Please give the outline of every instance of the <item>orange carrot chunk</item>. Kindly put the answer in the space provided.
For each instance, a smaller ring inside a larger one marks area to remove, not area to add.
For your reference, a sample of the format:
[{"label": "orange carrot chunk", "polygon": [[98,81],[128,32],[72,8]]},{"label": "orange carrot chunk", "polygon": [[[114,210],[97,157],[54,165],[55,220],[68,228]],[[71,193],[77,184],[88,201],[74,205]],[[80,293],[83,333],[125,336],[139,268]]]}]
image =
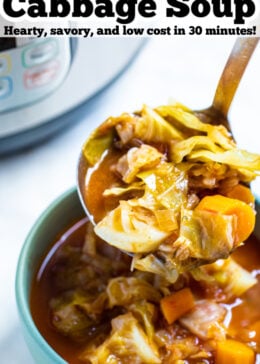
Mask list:
[{"label": "orange carrot chunk", "polygon": [[252,203],[252,205],[255,201],[255,200],[254,196],[249,188],[241,184],[239,184],[235,186],[230,190],[223,194],[230,198],[237,199],[242,201],[248,204]]},{"label": "orange carrot chunk", "polygon": [[198,210],[205,210],[214,212],[219,213],[225,215],[232,215],[236,216],[237,220],[235,235],[235,243],[240,243],[247,239],[254,229],[255,223],[255,213],[253,209],[249,205],[242,201],[220,195],[214,195],[212,196],[205,196],[199,203],[196,208]]},{"label": "orange carrot chunk", "polygon": [[168,324],[171,324],[178,319],[183,315],[189,311],[194,307],[194,298],[192,293],[190,289],[189,288],[185,288],[173,293],[172,294],[161,299],[160,304],[161,310]]},{"label": "orange carrot chunk", "polygon": [[238,341],[229,339],[227,340],[218,342],[217,345],[216,355],[216,359],[215,363],[218,364],[254,364],[255,362],[255,355],[253,350],[246,345]]}]

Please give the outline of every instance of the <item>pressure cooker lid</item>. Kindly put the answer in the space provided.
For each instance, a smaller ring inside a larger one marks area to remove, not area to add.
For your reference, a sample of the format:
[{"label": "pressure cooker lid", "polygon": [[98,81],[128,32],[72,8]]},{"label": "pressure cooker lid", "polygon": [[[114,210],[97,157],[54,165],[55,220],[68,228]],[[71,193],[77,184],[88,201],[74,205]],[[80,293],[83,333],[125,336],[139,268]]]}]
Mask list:
[{"label": "pressure cooker lid", "polygon": [[[18,76],[12,74],[13,68],[9,66],[9,73],[2,76],[0,67],[0,100],[1,98],[1,79],[6,83],[12,81],[12,93],[17,86],[18,101],[31,91],[32,100],[24,106],[10,109],[6,112],[0,111],[1,122],[0,127],[0,154],[5,154],[37,143],[48,136],[81,118],[87,113],[87,101],[115,79],[126,67],[144,43],[144,39],[138,38],[104,38],[78,39],[76,50],[71,63],[72,55],[66,58],[64,54],[55,64],[56,59],[48,59],[44,63],[31,66],[30,49],[37,46],[37,43],[29,43],[14,50],[18,53],[12,55],[15,38],[10,38],[6,40],[1,39],[1,46],[6,49],[0,52],[0,64],[2,58],[11,57],[11,62],[20,73]],[[37,100],[32,99],[41,87],[41,82],[45,82],[47,78],[53,76],[54,70],[47,67],[62,67],[67,61],[70,65],[58,87]],[[49,42],[56,41],[60,51],[69,38],[49,38]],[[8,98],[3,98],[2,104]]]}]

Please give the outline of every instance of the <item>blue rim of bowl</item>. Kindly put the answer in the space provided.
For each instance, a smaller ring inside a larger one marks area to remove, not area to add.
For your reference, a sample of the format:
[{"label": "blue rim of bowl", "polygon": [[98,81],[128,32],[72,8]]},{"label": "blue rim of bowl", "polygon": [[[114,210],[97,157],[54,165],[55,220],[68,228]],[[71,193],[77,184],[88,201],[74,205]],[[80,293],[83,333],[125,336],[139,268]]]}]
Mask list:
[{"label": "blue rim of bowl", "polygon": [[23,323],[26,327],[29,334],[39,345],[46,354],[48,356],[55,360],[55,364],[66,364],[66,361],[58,354],[55,351],[48,343],[39,331],[31,316],[30,307],[27,296],[27,292],[23,289],[20,288],[24,286],[24,278],[27,264],[26,260],[29,252],[31,240],[34,235],[40,226],[49,214],[51,210],[55,209],[60,203],[73,194],[77,191],[76,187],[73,187],[66,191],[53,201],[44,211],[36,221],[26,237],[25,242],[23,246],[18,260],[17,267],[15,282],[15,291],[18,310]]}]

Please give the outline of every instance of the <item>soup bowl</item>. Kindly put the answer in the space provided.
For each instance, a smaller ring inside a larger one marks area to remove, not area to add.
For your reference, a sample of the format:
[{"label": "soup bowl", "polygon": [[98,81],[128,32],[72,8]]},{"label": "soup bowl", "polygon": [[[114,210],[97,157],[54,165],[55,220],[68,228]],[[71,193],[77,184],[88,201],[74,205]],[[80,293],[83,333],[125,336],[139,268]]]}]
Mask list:
[{"label": "soup bowl", "polygon": [[64,193],[59,197],[46,209],[33,226],[26,239],[19,258],[16,275],[16,297],[18,309],[25,340],[33,358],[37,364],[44,364],[48,363],[57,364],[66,364],[65,360],[58,355],[41,335],[34,322],[30,310],[30,294],[32,282],[40,263],[48,248],[60,232],[67,228],[72,222],[84,216],[84,212],[78,197],[76,188],[72,188]]},{"label": "soup bowl", "polygon": [[[37,364],[44,364],[48,363],[57,364],[65,364],[66,362],[48,343],[41,334],[33,320],[30,308],[30,296],[33,280],[38,269],[51,244],[60,232],[64,231],[71,223],[85,216],[76,188],[72,188],[64,193],[59,197],[46,209],[33,226],[26,239],[19,258],[16,275],[16,297],[19,314],[26,343],[33,358]],[[260,239],[260,221],[258,217],[254,233]],[[259,216],[260,212],[259,202],[256,202],[256,209]]]}]

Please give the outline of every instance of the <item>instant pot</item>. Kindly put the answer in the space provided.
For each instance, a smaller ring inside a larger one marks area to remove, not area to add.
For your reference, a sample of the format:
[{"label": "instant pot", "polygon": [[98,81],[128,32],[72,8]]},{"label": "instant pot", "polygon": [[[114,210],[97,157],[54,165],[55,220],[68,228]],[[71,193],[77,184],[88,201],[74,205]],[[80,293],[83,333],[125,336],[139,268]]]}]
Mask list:
[{"label": "instant pot", "polygon": [[9,38],[1,37],[0,42],[0,155],[6,154],[36,143],[78,119],[86,110],[86,101],[99,92],[122,72],[133,58],[144,42],[142,38],[93,38],[89,39],[79,38]]}]

